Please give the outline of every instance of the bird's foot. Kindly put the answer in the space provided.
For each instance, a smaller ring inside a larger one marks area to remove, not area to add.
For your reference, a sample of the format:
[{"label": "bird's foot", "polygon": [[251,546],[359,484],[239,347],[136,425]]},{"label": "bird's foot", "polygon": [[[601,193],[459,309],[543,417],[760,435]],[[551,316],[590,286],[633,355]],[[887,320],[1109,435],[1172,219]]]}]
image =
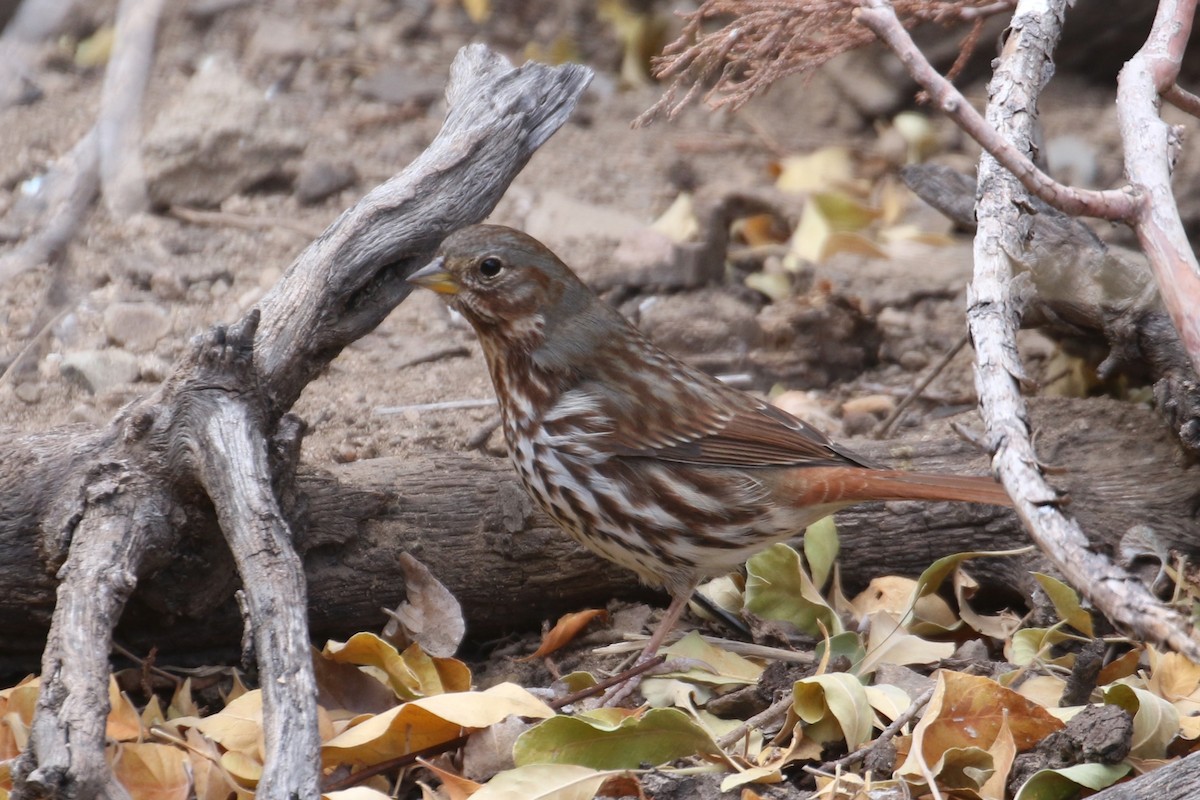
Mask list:
[{"label": "bird's foot", "polygon": [[693,658],[674,657],[647,668],[641,666],[654,659],[642,657],[626,672],[631,674],[625,679],[609,688],[600,699],[597,707],[606,708],[618,707],[639,687],[644,678],[698,669],[715,673],[716,671],[711,665]]}]

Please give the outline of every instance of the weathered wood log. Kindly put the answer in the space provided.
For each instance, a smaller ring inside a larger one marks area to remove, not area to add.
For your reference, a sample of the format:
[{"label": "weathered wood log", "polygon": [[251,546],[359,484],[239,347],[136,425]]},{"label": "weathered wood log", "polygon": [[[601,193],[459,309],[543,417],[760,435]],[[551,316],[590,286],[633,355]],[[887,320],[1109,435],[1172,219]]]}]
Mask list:
[{"label": "weathered wood log", "polygon": [[[346,346],[375,327],[410,291],[403,277],[427,261],[437,245],[451,230],[484,219],[531,155],[567,118],[591,76],[586,67],[530,64],[517,68],[482,46],[469,46],[455,60],[447,90],[449,113],[438,138],[404,171],[372,191],[312,243],[253,311],[229,329],[217,328],[197,340],[160,388],[127,407],[100,433],[70,431],[7,440],[4,465],[15,470],[0,478],[0,540],[27,549],[11,557],[31,571],[39,587],[57,581],[57,597],[34,598],[15,612],[50,623],[41,660],[42,683],[28,747],[13,765],[14,799],[120,797],[125,793],[113,784],[104,754],[109,658],[114,629],[136,587],[182,576],[210,605],[229,599],[239,577],[256,646],[264,696],[264,771],[256,789],[258,798],[317,798],[319,769],[315,686],[308,647],[307,602],[301,560],[292,546],[291,520],[299,516],[294,480],[300,429],[286,413],[304,387]],[[178,590],[145,593],[154,600],[139,613],[172,619]]]},{"label": "weathered wood log", "polygon": [[[427,564],[464,605],[470,639],[478,642],[510,631],[531,630],[560,613],[621,598],[646,597],[633,575],[580,549],[532,506],[506,460],[471,454],[444,453],[434,457],[380,458],[344,465],[331,472],[300,468],[293,526],[308,578],[309,620],[314,637],[341,637],[384,624],[383,607],[395,607],[405,596],[398,555],[408,551]],[[1096,547],[1115,554],[1131,528],[1152,534],[1163,548],[1200,556],[1200,526],[1194,514],[1200,499],[1200,468],[1186,469],[1171,435],[1149,409],[1103,399],[1038,401],[1034,405],[1041,449],[1074,511],[1097,536]],[[158,572],[141,580],[117,631],[118,641],[143,653],[156,646],[162,659],[184,663],[237,657],[242,623],[232,593],[238,582],[227,550],[203,531],[216,525],[211,518],[192,520],[192,531]],[[851,593],[883,573],[916,575],[938,557],[961,551],[1013,549],[1029,543],[1013,514],[999,509],[955,504],[872,504],[838,514],[843,582]],[[0,529],[0,674],[34,669],[54,601],[54,582],[35,541],[10,525]],[[960,439],[928,435],[886,442],[854,441],[849,444],[867,457],[906,468],[963,473],[985,473],[985,458]],[[1032,589],[1029,570],[1047,568],[1036,554],[1022,557],[980,560],[969,567],[993,605],[1020,604]],[[14,466],[28,471],[31,483],[53,487],[64,480],[37,469],[89,446],[88,436],[69,446],[60,430],[39,438],[37,450]]]}]

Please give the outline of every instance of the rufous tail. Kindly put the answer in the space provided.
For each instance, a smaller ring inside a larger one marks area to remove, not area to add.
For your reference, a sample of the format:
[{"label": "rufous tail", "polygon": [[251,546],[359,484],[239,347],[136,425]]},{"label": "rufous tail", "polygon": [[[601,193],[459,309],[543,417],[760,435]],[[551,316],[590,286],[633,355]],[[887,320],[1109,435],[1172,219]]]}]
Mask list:
[{"label": "rufous tail", "polygon": [[908,472],[899,470],[871,469],[852,467],[807,467],[793,470],[788,477],[801,505],[903,500],[955,501],[1005,506],[1011,506],[1012,502],[1004,488],[992,478]]}]

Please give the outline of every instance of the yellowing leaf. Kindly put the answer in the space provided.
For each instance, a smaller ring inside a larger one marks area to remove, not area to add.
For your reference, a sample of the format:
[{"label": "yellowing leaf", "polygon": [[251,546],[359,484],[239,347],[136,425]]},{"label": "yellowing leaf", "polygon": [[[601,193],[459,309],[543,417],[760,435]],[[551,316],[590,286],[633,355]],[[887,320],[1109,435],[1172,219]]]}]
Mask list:
[{"label": "yellowing leaf", "polygon": [[221,766],[238,784],[252,788],[256,786],[262,775],[263,766],[260,760],[249,754],[238,751],[230,751],[221,755],[220,760]]},{"label": "yellowing leaf", "polygon": [[322,800],[392,800],[391,795],[379,791],[375,789],[363,786],[357,786],[351,788],[322,794]]},{"label": "yellowing leaf", "polygon": [[603,609],[588,609],[583,611],[568,613],[561,616],[555,625],[543,638],[542,642],[535,652],[527,656],[515,660],[522,662],[538,659],[556,651],[570,642],[594,619],[598,617],[607,620],[607,612]]},{"label": "yellowing leaf", "polygon": [[799,679],[793,686],[793,708],[800,719],[809,724],[819,722],[828,715],[832,715],[837,721],[847,746],[851,751],[870,739],[872,728],[872,709],[864,688],[855,676],[844,673],[831,673]]},{"label": "yellowing leaf", "polygon": [[1029,748],[1049,734],[1063,727],[1063,723],[1049,714],[1046,710],[990,679],[946,670],[939,670],[934,694],[921,720],[914,730],[910,752],[899,772],[905,775],[920,776],[919,757],[932,766],[948,749],[972,747],[986,749],[992,746],[1006,721],[1018,751]]},{"label": "yellowing leaf", "polygon": [[1007,609],[996,615],[985,615],[977,613],[971,605],[970,600],[974,597],[979,585],[966,570],[961,568],[954,571],[953,585],[961,619],[974,630],[1001,641],[1006,641],[1020,628],[1021,618]]},{"label": "yellowing leaf", "polygon": [[190,676],[188,677],[176,689],[167,710],[167,718],[171,720],[182,717],[200,717],[200,712],[193,699]]},{"label": "yellowing leaf", "polygon": [[217,745],[194,729],[186,730],[187,754],[192,777],[196,800],[228,800],[231,796],[239,800],[253,800],[252,794],[238,784],[221,764],[221,754]]},{"label": "yellowing leaf", "polygon": [[779,165],[779,173],[776,179],[776,187],[782,191],[798,193],[824,191],[851,183],[854,178],[854,168],[853,159],[850,149],[845,147],[832,146],[818,149],[805,156],[791,156],[782,160]]},{"label": "yellowing leaf", "polygon": [[1026,666],[1037,660],[1047,663],[1070,667],[1074,662],[1074,653],[1053,659],[1047,657],[1051,647],[1071,638],[1059,629],[1059,625],[1049,628],[1028,628],[1017,631],[1005,646],[1005,655],[1009,661],[1020,666]]},{"label": "yellowing leaf", "polygon": [[1003,720],[998,734],[988,751],[992,755],[993,772],[980,789],[983,800],[1004,800],[1009,774],[1018,751],[1010,729],[1007,720]]},{"label": "yellowing leaf", "polygon": [[1127,761],[1114,765],[1095,763],[1085,763],[1059,769],[1048,769],[1037,772],[1021,787],[1014,800],[1069,800],[1080,796],[1081,789],[1098,791],[1114,784],[1130,772],[1131,766]]},{"label": "yellowing leaf", "polygon": [[592,800],[606,780],[621,773],[612,770],[600,771],[567,764],[535,764],[522,766],[499,773],[472,796],[474,800]]},{"label": "yellowing leaf", "polygon": [[[697,682],[715,685],[726,685],[735,684],[752,685],[757,683],[763,671],[763,667],[745,658],[705,641],[696,631],[689,633],[677,642],[661,650],[663,654],[673,658],[699,662],[705,666],[693,668],[681,673],[667,673],[664,677],[675,677]],[[711,667],[713,671],[704,668]]]},{"label": "yellowing leaf", "polygon": [[881,716],[890,721],[896,719],[911,706],[912,700],[908,693],[899,687],[889,684],[877,684],[864,687],[871,707]]},{"label": "yellowing leaf", "polygon": [[463,7],[471,21],[476,24],[480,24],[486,21],[490,17],[491,9],[491,5],[490,0],[462,0]]},{"label": "yellowing leaf", "polygon": [[695,214],[693,196],[688,192],[680,192],[670,206],[650,227],[654,230],[664,234],[674,242],[682,243],[694,240],[699,236],[700,226]]},{"label": "yellowing leaf", "polygon": [[776,544],[752,557],[747,563],[746,609],[763,618],[790,622],[802,631],[811,635],[821,635],[822,626],[831,634],[841,633],[843,629],[840,618],[829,606],[802,567],[799,556],[796,551],[784,544]]},{"label": "yellowing leaf", "polygon": [[108,685],[110,711],[106,721],[106,737],[119,741],[137,741],[141,739],[143,731],[140,716],[133,704],[125,694],[120,691],[114,678],[110,674]]},{"label": "yellowing leaf", "polygon": [[519,736],[513,750],[514,761],[520,766],[532,764],[572,764],[599,769],[633,769],[644,763],[656,765],[691,755],[721,755],[720,749],[707,731],[687,715],[675,708],[652,709],[640,717],[629,716],[615,721],[610,714],[600,718],[591,714],[573,717],[557,716],[543,722]]},{"label": "yellowing leaf", "polygon": [[818,588],[824,586],[831,572],[838,555],[840,546],[834,517],[830,514],[808,527],[805,532],[803,543],[805,560],[809,568],[813,583]]},{"label": "yellowing leaf", "polygon": [[187,800],[192,786],[185,764],[186,758],[184,751],[174,746],[152,743],[129,743],[118,744],[112,766],[114,775],[133,800]]},{"label": "yellowing leaf", "polygon": [[784,261],[784,266],[794,271],[798,270],[803,266],[803,262],[818,263],[824,256],[827,242],[833,234],[833,227],[815,204],[810,202],[804,205],[799,222],[788,243],[788,254]]},{"label": "yellowing leaf", "polygon": [[438,695],[409,702],[378,715],[368,718],[325,743],[322,750],[324,764],[368,765],[449,741],[461,735],[465,730],[483,728],[496,723],[511,715],[539,718],[552,717],[555,712],[523,688],[510,683],[503,683],[480,692],[463,692]]},{"label": "yellowing leaf", "polygon": [[870,628],[866,656],[854,669],[855,673],[861,675],[871,674],[880,663],[890,663],[899,665],[918,664],[931,664],[951,656],[955,648],[951,642],[933,642],[905,632],[894,617],[882,610],[869,615]]},{"label": "yellowing leaf", "polygon": [[1190,661],[1186,657],[1176,653],[1159,654],[1151,647],[1151,676],[1147,683],[1148,690],[1171,702],[1194,696],[1200,684],[1200,666]]},{"label": "yellowing leaf", "polygon": [[1051,576],[1035,572],[1034,576],[1054,607],[1060,619],[1082,633],[1090,637],[1094,635],[1091,615],[1080,605],[1078,594],[1072,588],[1061,581]]},{"label": "yellowing leaf", "polygon": [[452,658],[434,658],[426,654],[418,644],[411,645],[402,653],[385,640],[371,633],[362,632],[354,635],[346,643],[328,642],[323,652],[324,657],[336,662],[376,667],[384,673],[393,692],[402,699],[411,699],[447,692],[465,691],[470,685],[470,670],[461,662]]},{"label": "yellowing leaf", "polygon": [[262,757],[262,699],[261,690],[253,690],[228,704],[221,712],[200,719],[192,718],[181,718],[173,721],[175,725],[192,727],[219,744],[227,750],[250,755],[261,763]]},{"label": "yellowing leaf", "polygon": [[880,211],[839,192],[820,192],[811,197],[810,202],[815,203],[834,231],[843,232],[860,231],[880,217]]},{"label": "yellowing leaf", "polygon": [[1052,675],[1037,675],[1029,678],[1022,682],[1016,692],[1047,709],[1057,709],[1067,683],[1062,678]]}]

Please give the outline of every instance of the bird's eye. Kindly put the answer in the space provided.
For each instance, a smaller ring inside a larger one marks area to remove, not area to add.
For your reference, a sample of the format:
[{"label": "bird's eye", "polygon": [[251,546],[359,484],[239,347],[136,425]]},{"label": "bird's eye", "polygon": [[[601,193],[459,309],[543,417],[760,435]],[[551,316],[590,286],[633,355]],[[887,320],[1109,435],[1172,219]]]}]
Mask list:
[{"label": "bird's eye", "polygon": [[500,259],[493,257],[489,257],[482,260],[479,265],[479,271],[482,276],[486,278],[493,278],[497,276],[503,268],[503,264]]}]

